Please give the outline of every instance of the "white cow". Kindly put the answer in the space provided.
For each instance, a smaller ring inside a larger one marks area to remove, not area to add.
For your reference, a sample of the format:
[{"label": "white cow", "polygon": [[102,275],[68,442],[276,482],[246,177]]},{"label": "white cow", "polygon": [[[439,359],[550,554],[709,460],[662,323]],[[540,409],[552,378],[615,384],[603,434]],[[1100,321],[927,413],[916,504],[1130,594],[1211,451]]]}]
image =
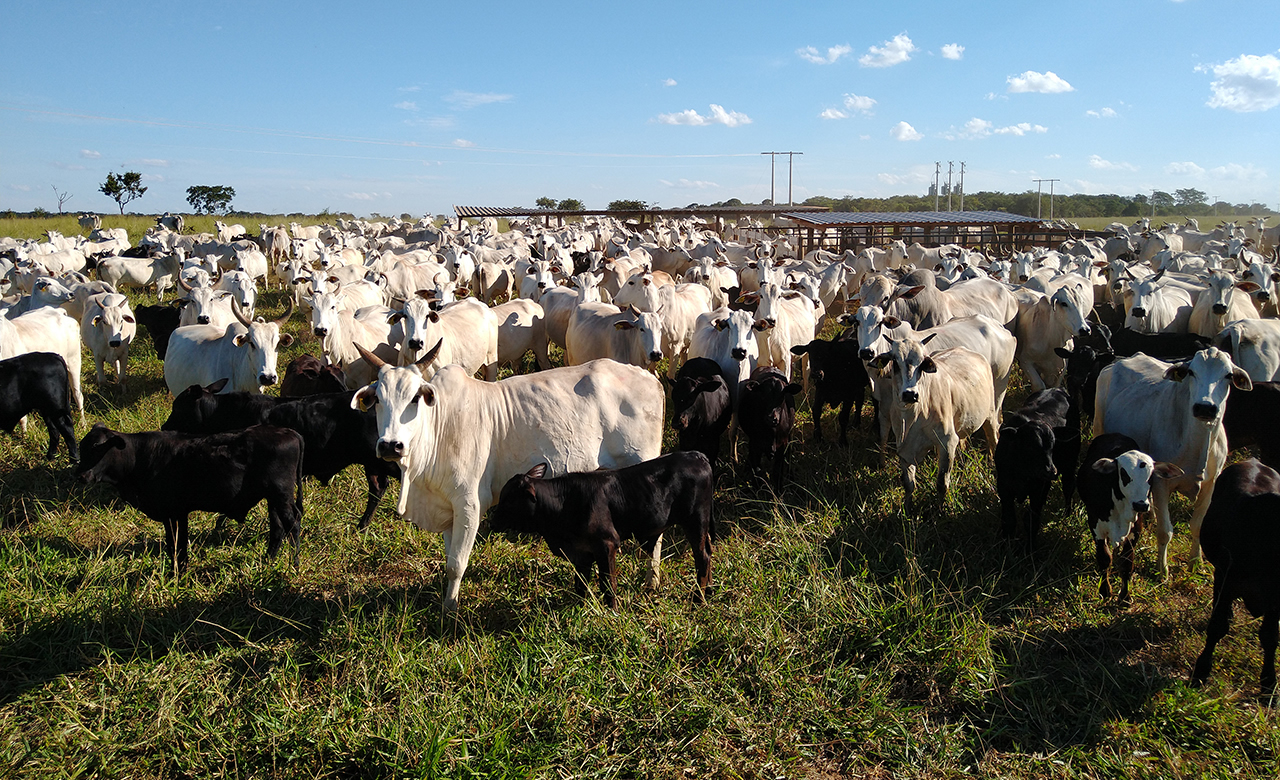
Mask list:
[{"label": "white cow", "polygon": [[569,320],[574,310],[583,303],[601,302],[602,298],[599,277],[591,273],[584,273],[573,277],[567,281],[565,286],[555,286],[544,291],[539,297],[539,304],[543,309],[546,319],[546,331],[549,342],[554,343],[564,348],[566,345]]},{"label": "white cow", "polygon": [[1259,319],[1260,315],[1249,294],[1261,289],[1257,283],[1250,281],[1237,281],[1228,270],[1213,270],[1208,273],[1208,289],[1197,298],[1189,322],[1188,332],[1211,338],[1215,336],[1230,322],[1243,319]]},{"label": "white cow", "polygon": [[1018,344],[1018,361],[1035,391],[1058,386],[1063,377],[1065,362],[1054,350],[1068,346],[1074,337],[1087,334],[1092,329],[1086,318],[1092,309],[1092,287],[1084,278],[1075,276],[1071,283],[1061,285],[1050,296],[1030,291],[1023,291],[1032,300],[1019,312],[1015,332]]},{"label": "white cow", "polygon": [[370,306],[353,312],[344,308],[342,293],[320,293],[312,299],[311,323],[314,334],[321,339],[322,358],[326,363],[339,365],[344,371],[348,388],[360,387],[373,380],[376,371],[362,357],[356,345],[366,346],[381,359],[394,364],[398,358],[398,346],[403,341],[403,325],[388,322],[396,312],[384,306]]},{"label": "white cow", "polygon": [[808,359],[807,355],[797,357],[790,351],[793,346],[807,344],[814,340],[816,328],[816,312],[811,300],[799,292],[785,289],[775,282],[766,281],[757,292],[742,297],[749,301],[753,299],[758,301],[754,326],[759,344],[759,365],[777,367],[786,377],[791,378],[791,364],[793,357],[800,362],[804,390],[807,398],[809,385]]},{"label": "white cow", "polygon": [[[549,475],[628,466],[656,457],[660,452],[664,415],[664,392],[658,380],[642,370],[606,360],[514,377],[495,383],[478,382],[459,366],[446,366],[427,382],[416,366],[392,367],[367,352],[365,358],[378,368],[377,382],[355,394],[352,408],[367,409],[376,405],[379,456],[399,463],[403,472],[397,512],[423,530],[443,534],[446,553],[446,583],[441,604],[444,615],[457,612],[460,585],[483,515],[497,500],[508,479],[544,462]],[[661,544],[659,539],[650,562],[649,581],[656,586]]]},{"label": "white cow", "polygon": [[1186,289],[1163,278],[1164,271],[1158,274],[1141,277],[1133,281],[1124,296],[1126,311],[1125,327],[1140,333],[1186,333],[1194,305],[1191,295]]},{"label": "white cow", "polygon": [[1191,559],[1199,559],[1199,529],[1212,497],[1214,483],[1226,462],[1227,440],[1222,424],[1230,386],[1252,391],[1252,383],[1247,373],[1235,365],[1227,354],[1213,346],[1196,354],[1186,363],[1170,364],[1140,354],[1120,360],[1104,368],[1097,379],[1093,435],[1110,432],[1128,435],[1153,459],[1174,464],[1185,473],[1181,477],[1158,481],[1151,491],[1156,514],[1161,574],[1168,576],[1167,546],[1173,534],[1168,505],[1170,493],[1176,490],[1193,499]]},{"label": "white cow", "polygon": [[898,439],[898,454],[904,498],[904,509],[909,515],[915,512],[914,494],[916,468],[928,450],[933,449],[938,456],[937,497],[939,508],[944,504],[950,481],[950,472],[959,444],[981,428],[993,453],[998,441],[999,411],[993,404],[994,390],[987,361],[975,352],[961,346],[928,354],[922,342],[911,338],[890,342],[889,350],[876,358],[875,363],[880,369],[892,365],[890,403],[890,420]]},{"label": "white cow", "polygon": [[83,343],[89,347],[95,363],[97,383],[100,389],[105,383],[104,363],[111,363],[116,375],[116,385],[125,387],[128,361],[128,352],[137,330],[136,320],[125,296],[117,293],[101,293],[91,296],[87,301],[80,329]]},{"label": "white cow", "polygon": [[283,317],[270,322],[246,320],[236,304],[232,304],[236,320],[222,329],[209,325],[194,325],[177,328],[170,338],[164,366],[165,381],[170,393],[176,396],[192,385],[206,386],[224,378],[230,379],[221,392],[261,392],[263,386],[273,386],[278,379],[277,368],[278,348],[292,344],[292,335],[280,333],[280,329],[294,311],[291,299]]},{"label": "white cow", "polygon": [[102,261],[98,266],[98,278],[117,289],[128,286],[145,288],[152,285],[156,287],[158,300],[163,300],[165,291],[173,288],[179,275],[181,262],[176,256],[169,255],[155,258],[112,257]]},{"label": "white cow", "polygon": [[397,363],[402,366],[417,365],[429,346],[443,344],[439,349],[433,349],[436,358],[420,367],[428,378],[446,364],[459,364],[471,374],[483,369],[486,381],[497,381],[499,319],[487,306],[473,299],[467,299],[437,311],[432,309],[429,300],[415,296],[389,318],[391,324],[403,321],[403,336]]},{"label": "white cow", "polygon": [[32,352],[50,352],[60,355],[67,364],[72,396],[83,420],[83,396],[81,386],[81,371],[82,359],[80,329],[78,323],[59,307],[41,307],[11,319],[0,317],[0,360]]},{"label": "white cow", "polygon": [[1232,322],[1214,337],[1213,345],[1228,353],[1232,358],[1233,362],[1247,373],[1252,381],[1280,381],[1280,319],[1245,319]]},{"label": "white cow", "polygon": [[545,314],[541,306],[533,301],[518,298],[491,308],[492,313],[498,318],[498,365],[508,365],[518,374],[525,354],[532,349],[539,368],[543,370],[552,367],[548,355],[548,343]]},{"label": "white cow", "polygon": [[633,275],[614,298],[613,304],[622,307],[634,305],[638,310],[660,314],[662,325],[662,350],[668,359],[667,378],[674,379],[680,366],[687,357],[689,345],[698,316],[712,309],[710,292],[705,286],[697,284],[659,285],[654,282],[651,273],[644,272]]},{"label": "white cow", "polygon": [[565,356],[566,365],[579,365],[602,357],[652,370],[661,359],[661,317],[655,313],[638,311],[634,306],[624,311],[611,304],[598,302],[578,304],[570,317],[566,333]]}]

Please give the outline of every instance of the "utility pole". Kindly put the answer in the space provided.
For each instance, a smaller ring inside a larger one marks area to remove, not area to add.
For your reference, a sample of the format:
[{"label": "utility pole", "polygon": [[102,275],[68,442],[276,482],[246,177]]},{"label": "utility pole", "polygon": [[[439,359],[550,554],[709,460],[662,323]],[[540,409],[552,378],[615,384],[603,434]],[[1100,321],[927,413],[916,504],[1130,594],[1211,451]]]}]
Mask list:
[{"label": "utility pole", "polygon": [[1052,213],[1053,203],[1052,199],[1053,183],[1061,180],[1060,179],[1041,178],[1043,179],[1032,179],[1038,183],[1037,200],[1037,219],[1041,219],[1041,206],[1042,188],[1043,182],[1050,182],[1051,186],[1051,203],[1050,218],[1052,221]]},{"label": "utility pole", "polygon": [[935,179],[934,183],[935,195],[935,212],[939,211],[940,187],[940,161],[935,163]]},{"label": "utility pole", "polygon": [[962,160],[961,164],[960,175],[960,194],[959,203],[960,211],[964,212],[964,194],[965,196],[964,181],[965,167],[966,163]]},{"label": "utility pole", "polygon": [[948,212],[952,211],[952,188],[953,162],[949,160],[948,165]]},{"label": "utility pole", "polygon": [[774,187],[775,173],[774,175],[776,155],[787,155],[789,159],[788,182],[788,206],[791,206],[793,202],[792,195],[792,189],[793,159],[795,155],[802,155],[803,152],[788,151],[786,152],[761,152],[762,155],[769,155],[771,158],[771,193],[770,202],[775,205]]}]

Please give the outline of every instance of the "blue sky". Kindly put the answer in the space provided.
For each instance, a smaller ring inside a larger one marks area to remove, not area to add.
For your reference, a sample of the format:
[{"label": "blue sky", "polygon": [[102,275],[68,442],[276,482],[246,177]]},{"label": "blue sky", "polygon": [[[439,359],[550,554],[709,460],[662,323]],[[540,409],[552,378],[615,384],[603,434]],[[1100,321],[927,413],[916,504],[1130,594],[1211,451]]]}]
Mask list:
[{"label": "blue sky", "polygon": [[[871,196],[926,192],[936,161],[966,161],[966,190],[1034,190],[1033,178],[1058,178],[1057,191],[1125,194],[1192,187],[1231,202],[1280,202],[1280,27],[1272,2],[1139,0],[1061,3],[560,3],[143,3],[19,2],[4,11],[7,39],[33,43],[10,51],[0,69],[0,209],[57,208],[52,185],[74,194],[66,209],[112,213],[116,205],[96,190],[108,171],[139,170],[150,189],[131,211],[186,210],[185,189],[194,183],[234,186],[236,209],[270,212],[447,213],[453,204],[530,205],[539,196],[576,197],[594,209],[622,197],[675,206],[737,197],[754,202],[769,196],[769,150],[795,150],[795,201],[817,194]],[[786,158],[778,159],[778,200],[786,199]]]}]

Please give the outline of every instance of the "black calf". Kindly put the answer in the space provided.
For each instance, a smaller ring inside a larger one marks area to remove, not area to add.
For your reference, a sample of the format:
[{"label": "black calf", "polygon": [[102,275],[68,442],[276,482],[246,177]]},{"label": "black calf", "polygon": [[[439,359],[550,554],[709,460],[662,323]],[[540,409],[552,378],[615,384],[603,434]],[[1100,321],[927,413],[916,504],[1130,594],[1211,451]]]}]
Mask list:
[{"label": "black calf", "polygon": [[1075,481],[1074,473],[1080,445],[1078,418],[1073,421],[1067,391],[1058,388],[1040,391],[1029,396],[1020,410],[1004,415],[999,441],[993,456],[1005,535],[1012,538],[1019,533],[1018,513],[1020,501],[1027,499],[1030,505],[1021,530],[1028,553],[1034,550],[1036,536],[1041,528],[1043,508],[1054,478],[1061,475],[1063,480],[1064,502],[1068,511]]},{"label": "black calf", "polygon": [[822,413],[825,406],[839,407],[838,421],[840,426],[839,443],[847,446],[847,431],[851,407],[856,408],[855,429],[859,429],[861,411],[870,382],[864,363],[859,358],[858,341],[836,338],[829,341],[816,339],[805,345],[792,346],[791,352],[796,355],[809,354],[809,373],[814,383],[815,391],[812,409],[815,441],[822,441]]},{"label": "black calf", "polygon": [[785,475],[786,455],[795,416],[795,395],[803,390],[800,384],[788,384],[784,375],[777,369],[770,367],[757,367],[743,385],[738,412],[739,426],[746,434],[749,446],[748,463],[753,473],[761,473],[761,460],[768,455],[772,460],[772,480],[775,491],[781,491]]},{"label": "black calf", "polygon": [[685,362],[679,370],[672,389],[672,427],[677,432],[680,450],[701,452],[706,456],[714,469],[722,436],[732,422],[732,408],[729,390],[718,362],[707,358],[695,358]]},{"label": "black calf", "polygon": [[39,412],[47,428],[49,442],[45,458],[54,459],[60,438],[65,442],[71,461],[80,459],[74,432],[74,424],[71,416],[69,374],[65,361],[59,354],[35,351],[0,361],[0,429],[11,432],[21,419],[33,411]]}]

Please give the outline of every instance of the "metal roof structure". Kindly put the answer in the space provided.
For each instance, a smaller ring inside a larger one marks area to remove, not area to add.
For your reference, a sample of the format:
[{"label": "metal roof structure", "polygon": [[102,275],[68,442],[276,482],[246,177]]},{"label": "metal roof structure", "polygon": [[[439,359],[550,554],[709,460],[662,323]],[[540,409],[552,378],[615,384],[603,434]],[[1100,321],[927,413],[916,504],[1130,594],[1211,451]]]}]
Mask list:
[{"label": "metal roof structure", "polygon": [[789,213],[801,213],[808,214],[826,212],[827,206],[780,206],[754,205],[636,210],[632,211],[601,210],[565,210],[512,207],[462,206],[454,205],[454,211],[458,218],[475,218],[494,217],[503,218],[526,217],[542,217],[623,216],[645,215],[664,216],[717,215],[725,216],[740,215],[764,215],[781,214],[784,209]]},{"label": "metal roof structure", "polygon": [[1041,223],[1041,219],[996,211],[906,212],[840,212],[810,213],[795,211],[787,211],[780,214],[806,227],[824,228],[854,226],[881,225],[923,226],[930,225],[980,225],[1028,223]]}]

